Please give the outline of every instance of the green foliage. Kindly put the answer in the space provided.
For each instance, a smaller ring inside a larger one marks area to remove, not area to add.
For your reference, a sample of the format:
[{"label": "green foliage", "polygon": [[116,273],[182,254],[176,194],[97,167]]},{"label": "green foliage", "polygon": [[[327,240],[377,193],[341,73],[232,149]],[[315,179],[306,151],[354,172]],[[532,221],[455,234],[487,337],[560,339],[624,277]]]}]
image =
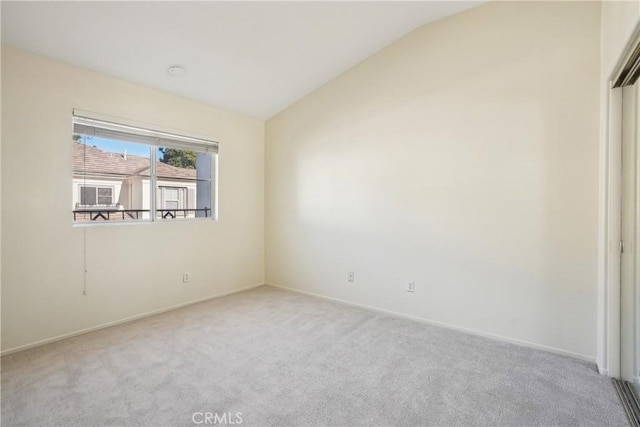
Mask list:
[{"label": "green foliage", "polygon": [[191,169],[196,169],[196,153],[192,151],[176,149],[172,148],[161,148],[159,149],[162,154],[161,162],[177,167]]}]

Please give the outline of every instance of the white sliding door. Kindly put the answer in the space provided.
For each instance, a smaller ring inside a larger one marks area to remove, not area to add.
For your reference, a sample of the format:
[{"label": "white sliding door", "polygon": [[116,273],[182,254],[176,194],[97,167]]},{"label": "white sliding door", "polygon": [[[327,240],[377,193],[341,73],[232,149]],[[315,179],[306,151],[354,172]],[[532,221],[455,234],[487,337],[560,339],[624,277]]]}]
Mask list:
[{"label": "white sliding door", "polygon": [[640,364],[639,335],[640,331],[638,325],[640,308],[640,252],[637,247],[640,242],[640,199],[639,194],[640,184],[640,166],[638,144],[640,121],[640,100],[638,84],[622,87],[622,126],[622,205],[621,234],[623,243],[621,261],[621,327],[620,342],[621,348],[620,359],[621,377],[626,380],[638,383]]}]

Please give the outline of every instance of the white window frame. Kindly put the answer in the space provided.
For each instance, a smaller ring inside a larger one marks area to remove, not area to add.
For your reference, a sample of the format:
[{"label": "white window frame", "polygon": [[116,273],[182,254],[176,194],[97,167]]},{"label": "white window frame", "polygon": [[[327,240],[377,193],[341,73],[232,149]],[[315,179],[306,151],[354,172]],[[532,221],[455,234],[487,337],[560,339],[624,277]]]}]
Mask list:
[{"label": "white window frame", "polygon": [[[129,120],[110,117],[95,113],[74,109],[72,119],[72,135],[97,136],[107,139],[114,139],[124,142],[142,144],[148,146],[150,150],[150,192],[150,218],[132,221],[78,221],[72,220],[73,226],[93,226],[172,222],[195,221],[218,221],[218,177],[219,145],[217,141],[180,131],[176,131]],[[157,217],[158,208],[157,193],[158,186],[157,167],[157,150],[160,147],[174,148],[210,154],[211,159],[210,184],[210,204],[208,217],[191,217],[168,220]],[[109,133],[131,136],[131,138],[119,138],[109,137]],[[112,189],[112,198],[116,190]],[[104,135],[100,133],[104,130]]]}]

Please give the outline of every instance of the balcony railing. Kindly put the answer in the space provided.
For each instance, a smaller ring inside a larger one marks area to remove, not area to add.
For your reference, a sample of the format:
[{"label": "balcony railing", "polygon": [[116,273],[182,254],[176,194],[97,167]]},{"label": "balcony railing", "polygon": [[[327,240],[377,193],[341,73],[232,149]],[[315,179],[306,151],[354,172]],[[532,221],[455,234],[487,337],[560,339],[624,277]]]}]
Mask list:
[{"label": "balcony railing", "polygon": [[[73,212],[74,221],[83,220],[98,221],[121,220],[134,220],[147,219],[152,215],[150,210],[133,209],[119,210],[112,207],[96,207],[92,208],[75,209]],[[210,208],[205,207],[197,209],[157,209],[156,214],[158,218],[165,219],[186,218],[190,217],[192,212],[194,217],[199,212],[203,212],[205,217],[209,217],[211,212]]]},{"label": "balcony railing", "polygon": [[157,209],[156,212],[159,217],[163,219],[174,219],[180,217],[187,218],[189,213],[194,213],[194,217],[197,212],[204,212],[204,217],[209,217],[211,209],[206,207],[205,208],[195,209]]}]

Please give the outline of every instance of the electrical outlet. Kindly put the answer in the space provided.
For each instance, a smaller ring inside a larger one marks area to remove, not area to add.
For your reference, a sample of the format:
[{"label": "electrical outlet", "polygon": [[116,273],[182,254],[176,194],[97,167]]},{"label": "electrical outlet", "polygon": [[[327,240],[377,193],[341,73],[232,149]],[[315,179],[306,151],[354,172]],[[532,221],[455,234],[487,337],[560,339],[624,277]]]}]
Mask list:
[{"label": "electrical outlet", "polygon": [[355,276],[354,272],[349,272],[348,275],[348,281],[350,282],[354,282],[355,280]]},{"label": "electrical outlet", "polygon": [[415,281],[411,281],[407,283],[407,289],[406,287],[407,292],[415,292]]},{"label": "electrical outlet", "polygon": [[184,272],[183,275],[183,283],[189,283],[190,279],[190,276],[188,272]]}]

